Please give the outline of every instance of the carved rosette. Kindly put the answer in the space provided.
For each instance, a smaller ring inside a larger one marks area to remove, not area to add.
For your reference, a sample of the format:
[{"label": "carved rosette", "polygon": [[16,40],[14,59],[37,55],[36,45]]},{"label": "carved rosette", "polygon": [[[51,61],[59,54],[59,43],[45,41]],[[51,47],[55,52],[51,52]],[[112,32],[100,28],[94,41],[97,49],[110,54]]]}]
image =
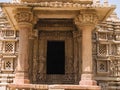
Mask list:
[{"label": "carved rosette", "polygon": [[23,23],[32,23],[33,19],[33,14],[31,10],[31,8],[17,8],[15,11],[15,16],[14,17],[18,24]]},{"label": "carved rosette", "polygon": [[86,26],[91,25],[96,25],[98,21],[98,16],[97,18],[96,11],[95,10],[91,10],[87,9],[89,10],[84,10],[80,11],[80,13],[74,20],[74,21],[77,26],[81,26],[88,25]]}]

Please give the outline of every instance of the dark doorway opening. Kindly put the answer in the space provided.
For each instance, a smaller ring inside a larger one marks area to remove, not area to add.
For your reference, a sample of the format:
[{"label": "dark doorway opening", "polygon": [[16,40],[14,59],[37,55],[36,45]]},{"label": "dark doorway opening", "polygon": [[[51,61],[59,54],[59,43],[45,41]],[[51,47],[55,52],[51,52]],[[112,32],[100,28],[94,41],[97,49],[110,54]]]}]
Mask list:
[{"label": "dark doorway opening", "polygon": [[48,41],[47,44],[47,74],[65,74],[65,42],[63,41]]}]

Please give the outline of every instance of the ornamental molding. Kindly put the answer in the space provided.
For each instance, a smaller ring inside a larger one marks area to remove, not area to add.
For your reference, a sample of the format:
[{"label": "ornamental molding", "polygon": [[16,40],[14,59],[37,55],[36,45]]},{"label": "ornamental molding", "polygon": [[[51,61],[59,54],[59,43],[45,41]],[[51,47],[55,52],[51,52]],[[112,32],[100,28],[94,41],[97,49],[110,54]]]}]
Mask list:
[{"label": "ornamental molding", "polygon": [[95,10],[91,10],[87,9],[89,10],[81,10],[79,15],[74,19],[75,24],[78,26],[81,26],[88,25],[86,26],[91,25],[96,25],[98,21],[98,16],[96,15],[96,11]]},{"label": "ornamental molding", "polygon": [[63,2],[72,2],[76,3],[77,2],[81,3],[90,4],[94,1],[91,0],[11,0],[15,2],[19,2],[24,3],[22,2],[31,3],[35,3],[46,2],[44,1],[49,2],[56,2],[54,1]]},{"label": "ornamental molding", "polygon": [[14,17],[18,24],[19,23],[32,23],[33,19],[33,14],[31,10],[31,8],[18,8],[13,12],[15,13]]},{"label": "ornamental molding", "polygon": [[36,7],[34,6],[43,7],[51,7],[60,8],[64,8],[68,7],[71,8],[69,7],[74,8],[92,8],[101,7],[99,8],[104,7],[115,7],[115,6],[107,4],[106,6],[106,4],[102,4],[94,3],[93,4],[89,3],[85,3],[75,2],[71,2],[66,0],[64,0],[68,2],[62,2],[61,0],[59,1],[51,1],[53,0],[47,1],[41,1],[34,3],[36,2],[28,2],[30,3],[26,2],[20,2],[19,0],[16,0],[12,1],[12,3],[6,5],[8,6],[12,6],[10,5],[15,6],[17,5],[18,6],[24,5],[22,6],[27,5],[32,6]]}]

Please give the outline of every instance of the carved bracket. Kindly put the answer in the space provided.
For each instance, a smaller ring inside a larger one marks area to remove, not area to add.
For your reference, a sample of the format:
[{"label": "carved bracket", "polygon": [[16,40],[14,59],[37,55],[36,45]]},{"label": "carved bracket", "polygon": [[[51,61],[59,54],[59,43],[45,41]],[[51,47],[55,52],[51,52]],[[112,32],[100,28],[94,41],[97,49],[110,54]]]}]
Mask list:
[{"label": "carved bracket", "polygon": [[89,10],[81,10],[79,15],[74,19],[75,24],[78,26],[91,25],[96,25],[98,21],[98,18],[96,14],[96,11],[91,9],[87,9]]},{"label": "carved bracket", "polygon": [[33,14],[31,10],[31,8],[18,8],[14,11],[15,15],[14,17],[15,19],[18,23],[32,23],[33,19]]}]

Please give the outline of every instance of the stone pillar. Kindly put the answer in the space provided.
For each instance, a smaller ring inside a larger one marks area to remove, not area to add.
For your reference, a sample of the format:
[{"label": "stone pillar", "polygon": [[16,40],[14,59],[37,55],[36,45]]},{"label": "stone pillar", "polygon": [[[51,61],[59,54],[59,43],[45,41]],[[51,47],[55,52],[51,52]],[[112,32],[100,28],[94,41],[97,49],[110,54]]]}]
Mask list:
[{"label": "stone pillar", "polygon": [[21,84],[30,83],[29,76],[29,70],[28,72],[29,66],[29,62],[28,64],[29,58],[30,50],[29,46],[30,48],[29,44],[30,46],[29,42],[29,38],[31,34],[33,26],[31,22],[32,22],[32,17],[33,19],[32,13],[29,8],[18,8],[15,13],[15,18],[18,24],[17,24],[19,28],[19,52],[18,56],[17,65],[15,76],[14,83],[17,84]]},{"label": "stone pillar", "polygon": [[82,73],[81,78],[80,85],[96,85],[96,81],[93,80],[93,67],[92,52],[92,41],[91,37],[92,39],[92,34],[93,26],[83,26],[82,31]]},{"label": "stone pillar", "polygon": [[96,81],[94,80],[93,79],[93,67],[92,52],[92,29],[93,31],[97,22],[97,16],[95,11],[93,10],[89,10],[89,9],[87,10],[83,10],[81,11],[79,16],[75,18],[75,23],[80,31],[81,29],[82,31],[82,73],[81,78],[80,85],[96,85]]}]

